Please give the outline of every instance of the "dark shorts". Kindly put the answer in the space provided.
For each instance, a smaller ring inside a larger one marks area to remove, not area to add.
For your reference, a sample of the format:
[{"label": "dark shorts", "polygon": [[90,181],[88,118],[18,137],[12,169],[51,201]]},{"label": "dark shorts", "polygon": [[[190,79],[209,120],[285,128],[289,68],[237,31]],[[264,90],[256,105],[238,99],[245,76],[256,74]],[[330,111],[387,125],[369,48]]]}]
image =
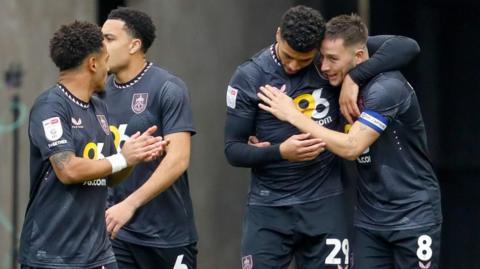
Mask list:
[{"label": "dark shorts", "polygon": [[298,205],[272,207],[251,205],[247,206],[243,226],[241,249],[241,263],[243,269],[280,269],[287,268],[294,257],[298,268],[307,269],[337,268],[349,263],[349,241],[347,237],[348,224],[346,216],[345,202],[343,194],[317,201]]},{"label": "dark shorts", "polygon": [[196,269],[196,262],[197,250],[196,243],[185,246],[173,248],[160,248],[145,246],[134,244],[117,239],[111,241],[117,262],[120,269],[148,269],[152,268],[159,269]]},{"label": "dark shorts", "polygon": [[[88,268],[91,269],[119,269],[119,266],[118,268],[117,263],[109,263],[104,265],[92,268]],[[50,269],[47,267],[32,267],[24,265],[21,265],[21,269]]]},{"label": "dark shorts", "polygon": [[422,228],[405,230],[391,231],[378,231],[357,227],[355,227],[353,254],[354,255],[353,264],[355,269],[408,269],[412,268],[427,269],[437,269],[439,265],[441,233],[441,225],[435,225]]}]

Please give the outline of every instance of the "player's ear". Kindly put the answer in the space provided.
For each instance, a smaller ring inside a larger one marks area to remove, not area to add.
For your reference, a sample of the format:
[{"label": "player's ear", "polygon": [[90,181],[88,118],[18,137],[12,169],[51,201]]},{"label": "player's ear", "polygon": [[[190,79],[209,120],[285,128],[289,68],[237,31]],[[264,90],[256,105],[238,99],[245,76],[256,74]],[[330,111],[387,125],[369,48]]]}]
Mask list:
[{"label": "player's ear", "polygon": [[136,38],[131,40],[129,47],[129,52],[130,54],[134,54],[141,50],[142,44],[141,40]]},{"label": "player's ear", "polygon": [[96,58],[95,56],[91,56],[87,58],[87,68],[89,71],[96,72]]},{"label": "player's ear", "polygon": [[369,53],[363,48],[359,48],[361,49],[356,49],[355,52],[355,64],[359,64],[364,61],[364,57]]},{"label": "player's ear", "polygon": [[276,42],[279,43],[281,39],[281,32],[280,27],[278,27],[276,33]]}]

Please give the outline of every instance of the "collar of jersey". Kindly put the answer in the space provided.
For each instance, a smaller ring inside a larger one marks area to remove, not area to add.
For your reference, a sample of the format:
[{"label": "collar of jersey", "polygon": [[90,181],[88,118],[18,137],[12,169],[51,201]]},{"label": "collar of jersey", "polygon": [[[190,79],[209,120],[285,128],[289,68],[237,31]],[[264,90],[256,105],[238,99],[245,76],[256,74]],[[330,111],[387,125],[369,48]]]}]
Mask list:
[{"label": "collar of jersey", "polygon": [[[276,54],[276,50],[275,48],[276,42],[268,48],[268,53],[264,50],[257,56],[252,59],[255,62],[267,73],[274,73],[279,74],[283,76],[292,77],[286,74],[280,61]],[[317,64],[321,56],[316,56],[316,58],[312,64],[313,64],[315,68],[317,73],[322,79],[327,80],[325,76],[318,67]],[[264,62],[268,62],[267,66]]]},{"label": "collar of jersey", "polygon": [[264,72],[270,74],[277,74],[283,76],[285,76],[281,63],[277,57],[276,58],[275,49],[275,43],[270,46],[264,49],[256,55],[251,58],[251,62],[252,61]]},{"label": "collar of jersey", "polygon": [[57,83],[58,88],[74,103],[79,106],[83,108],[88,109],[90,105],[90,104],[83,101],[74,96],[63,84],[59,83]]},{"label": "collar of jersey", "polygon": [[282,67],[282,65],[276,54],[276,48],[275,50],[276,43],[275,43],[270,46],[270,54],[275,63],[280,67]]},{"label": "collar of jersey", "polygon": [[113,80],[113,85],[117,88],[122,89],[130,87],[134,85],[140,81],[141,79],[150,68],[153,64],[152,62],[147,62],[146,66],[143,69],[138,75],[131,80],[127,82],[123,83],[117,83],[115,80],[115,76]]}]

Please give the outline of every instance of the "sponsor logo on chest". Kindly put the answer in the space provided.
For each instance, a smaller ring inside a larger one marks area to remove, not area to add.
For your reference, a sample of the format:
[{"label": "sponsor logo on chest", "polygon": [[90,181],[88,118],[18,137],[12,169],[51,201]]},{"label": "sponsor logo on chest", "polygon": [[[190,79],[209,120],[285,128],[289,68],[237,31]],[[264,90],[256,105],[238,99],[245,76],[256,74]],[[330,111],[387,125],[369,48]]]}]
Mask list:
[{"label": "sponsor logo on chest", "polygon": [[360,164],[367,164],[371,163],[371,156],[366,154],[369,154],[370,148],[368,147],[362,154],[362,155],[357,158],[357,162]]},{"label": "sponsor logo on chest", "polygon": [[100,178],[102,179],[96,179],[83,182],[83,184],[81,185],[95,187],[103,186],[107,186],[107,180],[104,178]]},{"label": "sponsor logo on chest", "polygon": [[323,88],[315,89],[311,94],[307,93],[298,96],[293,100],[296,105],[297,109],[305,115],[309,117],[316,122],[321,125],[325,125],[333,122],[333,118],[329,115],[330,108],[330,104],[327,98],[322,95]]}]

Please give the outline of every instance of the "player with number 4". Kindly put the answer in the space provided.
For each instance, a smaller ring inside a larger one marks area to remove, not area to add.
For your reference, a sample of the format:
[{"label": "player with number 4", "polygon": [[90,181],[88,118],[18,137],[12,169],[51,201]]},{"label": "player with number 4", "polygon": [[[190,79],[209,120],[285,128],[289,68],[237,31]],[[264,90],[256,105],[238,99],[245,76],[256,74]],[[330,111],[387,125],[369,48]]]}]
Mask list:
[{"label": "player with number 4", "polygon": [[[301,130],[325,141],[327,149],[337,155],[350,160],[356,160],[359,178],[358,183],[358,201],[354,219],[355,233],[353,248],[354,261],[353,265],[356,269],[399,268],[414,268],[429,269],[438,268],[442,217],[439,185],[428,156],[426,133],[419,105],[414,90],[400,72],[392,71],[377,75],[361,88],[359,102],[362,112],[347,134],[328,129],[306,117],[296,109],[294,101],[282,91],[268,85],[262,88],[258,96],[263,102],[260,107]],[[322,61],[321,70],[328,78],[331,85],[339,86],[350,69],[366,61],[369,57],[366,45],[368,30],[359,17],[355,15],[343,15],[334,18],[327,23],[325,36],[321,47]],[[335,240],[334,256],[342,250],[348,253],[348,248]]]}]

